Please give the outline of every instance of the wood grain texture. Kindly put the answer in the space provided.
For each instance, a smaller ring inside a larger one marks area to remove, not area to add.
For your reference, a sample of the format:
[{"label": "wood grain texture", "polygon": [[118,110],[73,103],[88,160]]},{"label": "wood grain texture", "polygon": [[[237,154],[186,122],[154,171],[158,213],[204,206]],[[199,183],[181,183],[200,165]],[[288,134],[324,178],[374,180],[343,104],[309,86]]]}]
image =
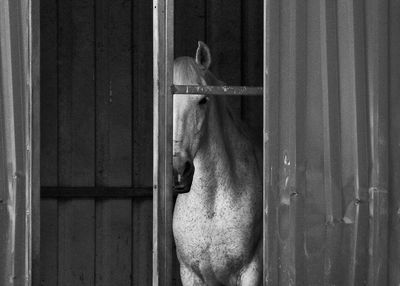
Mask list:
[{"label": "wood grain texture", "polygon": [[371,161],[370,173],[369,204],[369,220],[370,224],[369,243],[369,252],[368,285],[387,285],[388,253],[388,218],[389,214],[388,203],[388,183],[389,179],[388,148],[388,138],[389,108],[388,104],[389,94],[389,88],[388,84],[389,80],[388,41],[388,20],[389,18],[388,1],[366,1],[366,31],[368,88],[369,100],[368,104],[369,110],[369,126]]},{"label": "wood grain texture", "polygon": [[132,285],[151,285],[152,281],[152,229],[153,231],[152,218],[153,207],[151,198],[145,198],[141,199],[137,199],[132,202],[132,212],[133,238],[132,236],[133,243],[132,260],[133,266],[132,281]]},{"label": "wood grain texture", "polygon": [[172,222],[173,200],[171,191],[173,187],[172,177],[172,144],[173,112],[172,108],[173,100],[171,92],[171,88],[173,81],[173,61],[174,29],[173,25],[174,5],[173,1],[169,0],[154,0],[153,5],[153,86],[154,90],[153,99],[153,179],[154,186],[153,201],[153,285],[172,285],[173,267],[173,249]]},{"label": "wood grain texture", "polygon": [[391,0],[389,4],[389,57],[390,61],[389,66],[390,75],[389,84],[389,90],[390,94],[389,101],[390,124],[389,129],[390,138],[389,159],[389,212],[389,244],[388,248],[389,254],[389,285],[398,285],[400,282],[400,247],[399,243],[400,239],[400,188],[400,159],[400,132],[400,99],[399,95],[400,91],[400,34],[398,30],[400,26],[400,0]]},{"label": "wood grain texture", "polygon": [[[263,79],[263,29],[259,28],[263,26],[263,1],[257,0],[255,1],[242,1],[241,35],[241,85],[254,86],[261,86]],[[241,118],[248,124],[249,128],[253,131],[258,142],[262,143],[262,129],[263,119],[262,99],[261,97],[253,98],[242,96],[241,105]]]},{"label": "wood grain texture", "polygon": [[[94,148],[95,140],[95,128],[94,66],[94,1],[90,0],[80,1],[72,1],[60,0],[58,9],[59,25],[59,106],[59,184],[65,186],[93,186],[95,182],[94,170],[95,156]],[[59,202],[59,266],[58,271],[59,285],[93,285],[95,280],[95,205],[93,200],[83,200],[67,200]]]},{"label": "wood grain texture", "polygon": [[40,147],[41,149],[40,132],[41,128],[40,123],[40,61],[40,9],[40,1],[33,1],[30,6],[31,14],[31,42],[30,55],[31,61],[30,65],[31,73],[31,85],[32,95],[31,104],[32,108],[31,115],[32,128],[31,133],[32,150],[31,155],[32,161],[31,165],[32,175],[31,173],[32,193],[31,199],[32,211],[32,266],[32,285],[40,285],[40,278],[41,274],[40,265],[40,254],[41,238],[40,234],[41,230],[40,217],[40,183],[41,185],[40,176],[40,154],[41,156]]},{"label": "wood grain texture", "polygon": [[[132,146],[133,156],[132,160],[133,174],[133,183],[134,187],[153,186],[153,162],[152,158],[153,154],[153,135],[151,131],[153,128],[153,90],[152,83],[153,39],[149,36],[152,32],[152,14],[153,12],[152,1],[133,1],[133,27],[132,31],[133,47],[133,112],[133,137]],[[153,228],[152,219],[152,200],[133,200],[132,205],[132,230],[133,234],[132,257],[132,281],[133,285],[151,285],[152,277],[152,232]]]},{"label": "wood grain texture", "polygon": [[337,4],[333,1],[325,0],[320,2],[321,68],[322,99],[323,103],[323,125],[324,129],[323,134],[324,141],[323,145],[324,149],[324,183],[326,218],[325,245],[323,279],[324,285],[343,284],[343,265],[340,260],[340,251],[342,240],[342,220],[343,214],[340,163],[341,152],[340,147],[340,138],[341,134],[340,125],[340,108],[339,83],[337,29]]},{"label": "wood grain texture", "polygon": [[[131,54],[131,27],[132,11],[131,2],[122,0],[116,1],[103,0],[95,2],[96,12],[96,176],[96,186],[130,186],[132,182],[132,155],[131,151],[132,141],[132,116],[131,109],[132,105]],[[132,274],[131,260],[132,230],[131,200],[96,200],[96,285],[130,285]]]},{"label": "wood grain texture", "polygon": [[[58,52],[57,45],[58,31],[57,2],[53,0],[41,0],[41,54],[46,56],[41,57],[41,85],[42,89],[41,94],[41,160],[41,186],[58,186],[58,82]],[[42,200],[41,207],[41,283],[44,286],[58,286],[58,276],[53,274],[58,272],[58,200]]]},{"label": "wood grain texture", "polygon": [[0,135],[0,153],[3,158],[0,163],[0,181],[1,185],[0,198],[0,219],[0,226],[3,230],[0,237],[0,254],[2,258],[0,262],[0,282],[5,285],[9,284],[9,279],[15,275],[15,261],[14,256],[15,246],[15,228],[16,218],[15,200],[16,184],[13,178],[16,170],[15,157],[14,119],[13,86],[13,73],[11,53],[10,9],[7,1],[0,2],[0,15],[2,26],[0,30],[0,38],[1,88],[0,106],[1,110],[0,126],[1,130]]}]

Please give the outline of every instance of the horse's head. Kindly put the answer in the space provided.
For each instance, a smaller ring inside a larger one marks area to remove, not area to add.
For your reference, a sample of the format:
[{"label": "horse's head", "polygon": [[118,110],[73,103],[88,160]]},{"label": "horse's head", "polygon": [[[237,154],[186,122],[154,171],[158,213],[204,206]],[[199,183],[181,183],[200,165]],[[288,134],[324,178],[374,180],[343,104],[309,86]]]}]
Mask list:
[{"label": "horse's head", "polygon": [[[205,120],[208,113],[210,101],[209,97],[204,95],[189,95],[175,94],[173,101],[173,164],[175,187],[179,192],[188,192],[191,186],[194,173],[194,166],[193,162],[200,145],[202,136],[206,128]],[[175,60],[174,65],[174,85],[207,85],[208,81],[209,73],[208,69],[211,62],[211,57],[209,49],[203,42],[199,42],[196,54],[196,59],[188,57],[182,57]]]}]

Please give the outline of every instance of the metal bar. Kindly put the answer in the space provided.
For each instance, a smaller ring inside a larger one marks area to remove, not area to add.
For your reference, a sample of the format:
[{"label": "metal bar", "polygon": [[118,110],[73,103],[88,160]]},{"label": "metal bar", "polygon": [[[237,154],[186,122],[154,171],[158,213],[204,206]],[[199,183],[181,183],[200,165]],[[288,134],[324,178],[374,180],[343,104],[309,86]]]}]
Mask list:
[{"label": "metal bar", "polygon": [[370,221],[368,285],[387,285],[388,261],[388,238],[389,216],[388,189],[389,177],[388,173],[389,169],[389,165],[388,146],[389,142],[388,133],[388,125],[389,121],[388,114],[389,107],[388,102],[389,87],[388,86],[388,70],[389,64],[388,59],[388,21],[389,15],[388,4],[388,0],[377,1],[369,0],[366,3],[367,19],[366,23],[367,33],[367,60],[369,103],[371,154],[370,184],[369,195],[369,215]]},{"label": "metal bar", "polygon": [[216,95],[229,95],[240,96],[238,95],[247,96],[263,96],[263,87],[236,86],[207,86],[185,85],[173,85],[171,88],[173,94],[193,94]]},{"label": "metal bar", "polygon": [[[41,192],[41,199],[52,198],[121,198],[144,197],[152,197],[153,193],[152,191],[153,187],[87,187],[61,187],[57,186],[51,187],[48,186],[40,188]],[[181,193],[179,190],[174,189],[173,193],[174,197],[175,197]]]},{"label": "metal bar", "polygon": [[173,271],[172,264],[173,251],[172,236],[172,214],[173,196],[171,191],[173,186],[172,177],[172,120],[173,112],[172,108],[173,98],[171,91],[171,87],[173,83],[173,49],[174,0],[153,0],[153,57],[154,97],[153,142],[154,146],[153,183],[154,187],[153,204],[153,286],[164,285],[172,285],[172,275]]},{"label": "metal bar", "polygon": [[52,198],[106,198],[104,199],[113,198],[121,198],[144,197],[153,197],[152,189],[154,188],[150,187],[41,187],[41,199]]},{"label": "metal bar", "polygon": [[278,186],[279,172],[279,87],[279,60],[280,54],[279,49],[280,43],[279,39],[280,19],[279,14],[280,4],[280,0],[269,0],[264,2],[264,54],[263,103],[263,204],[264,208],[263,225],[263,285],[278,285],[278,241],[277,206],[279,199],[279,190]]}]

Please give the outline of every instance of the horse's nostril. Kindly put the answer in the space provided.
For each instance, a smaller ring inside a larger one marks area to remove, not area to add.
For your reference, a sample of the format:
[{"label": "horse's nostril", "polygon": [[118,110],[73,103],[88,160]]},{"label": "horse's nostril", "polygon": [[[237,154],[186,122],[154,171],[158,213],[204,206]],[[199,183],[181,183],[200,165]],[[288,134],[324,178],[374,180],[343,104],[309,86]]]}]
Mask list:
[{"label": "horse's nostril", "polygon": [[182,175],[184,176],[188,174],[190,172],[191,168],[191,163],[187,161],[185,164],[184,170]]}]

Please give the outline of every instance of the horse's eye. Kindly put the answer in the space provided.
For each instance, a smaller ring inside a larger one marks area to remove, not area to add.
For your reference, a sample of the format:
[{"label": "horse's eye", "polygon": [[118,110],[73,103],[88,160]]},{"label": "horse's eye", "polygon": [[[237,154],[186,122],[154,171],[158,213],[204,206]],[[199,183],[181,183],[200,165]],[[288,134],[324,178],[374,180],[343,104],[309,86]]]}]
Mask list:
[{"label": "horse's eye", "polygon": [[203,105],[208,102],[208,97],[204,96],[206,97],[203,97],[203,98],[199,100],[198,104],[201,105]]}]

